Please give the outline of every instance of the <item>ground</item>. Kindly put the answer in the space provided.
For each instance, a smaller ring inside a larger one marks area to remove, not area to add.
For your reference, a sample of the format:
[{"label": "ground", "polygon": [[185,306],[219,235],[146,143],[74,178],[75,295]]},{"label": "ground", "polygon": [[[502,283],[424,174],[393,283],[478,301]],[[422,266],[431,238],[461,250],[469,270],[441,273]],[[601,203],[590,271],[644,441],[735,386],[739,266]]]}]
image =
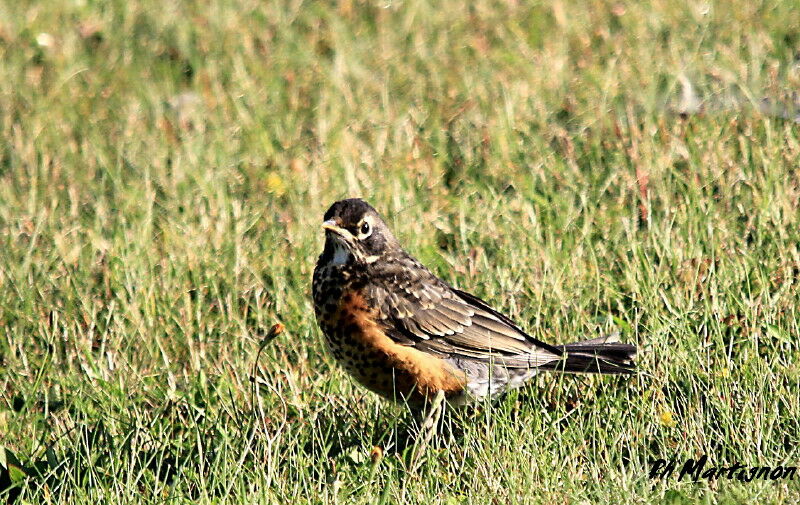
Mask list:
[{"label": "ground", "polygon": [[[222,0],[207,2],[44,1],[0,3],[0,487],[19,503],[798,503],[800,479],[771,481],[649,479],[651,460],[709,457],[709,465],[800,466],[800,210],[800,142],[793,93],[800,83],[800,13],[793,2],[708,2],[565,0],[324,1]],[[640,348],[638,375],[628,378],[545,376],[494,404],[446,417],[442,431],[418,457],[407,440],[413,417],[356,386],[326,354],[310,300],[311,271],[322,246],[321,217],[330,202],[361,195],[381,211],[406,248],[449,282],[491,301],[538,338],[559,344],[615,331]],[[263,335],[277,322],[287,330],[258,351]]]}]

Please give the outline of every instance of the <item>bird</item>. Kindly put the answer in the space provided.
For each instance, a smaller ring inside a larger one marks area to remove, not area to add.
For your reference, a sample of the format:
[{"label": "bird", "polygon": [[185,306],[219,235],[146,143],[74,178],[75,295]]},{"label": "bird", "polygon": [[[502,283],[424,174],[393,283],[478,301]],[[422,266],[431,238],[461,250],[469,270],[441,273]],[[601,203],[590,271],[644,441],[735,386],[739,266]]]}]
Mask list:
[{"label": "bird", "polygon": [[449,285],[405,250],[377,211],[363,199],[351,198],[334,202],[323,216],[324,246],[315,266],[312,282],[312,295],[316,319],[334,359],[361,385],[387,399],[402,402],[415,409],[425,408],[438,395],[454,406],[469,404],[481,399],[495,399],[510,390],[521,386],[540,371],[555,371],[572,373],[627,374],[635,373],[636,346],[620,342],[615,335],[562,345],[551,345],[528,335],[519,325],[475,295]]}]

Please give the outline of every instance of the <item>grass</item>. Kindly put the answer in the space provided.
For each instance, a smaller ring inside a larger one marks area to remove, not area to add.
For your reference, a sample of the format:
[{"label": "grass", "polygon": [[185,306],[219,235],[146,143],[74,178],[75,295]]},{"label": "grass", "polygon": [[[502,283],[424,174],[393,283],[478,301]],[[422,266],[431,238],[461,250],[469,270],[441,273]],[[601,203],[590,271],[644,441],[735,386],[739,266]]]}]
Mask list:
[{"label": "grass", "polygon": [[[100,2],[0,2],[0,429],[1,499],[25,503],[799,503],[800,480],[769,482],[649,480],[649,460],[709,456],[714,465],[800,465],[800,289],[800,137],[793,121],[758,111],[762,98],[787,105],[800,84],[800,14],[793,2],[547,1],[342,1]],[[352,383],[325,352],[310,302],[310,277],[322,240],[318,224],[331,201],[358,194],[383,212],[406,248],[450,282],[488,299],[538,337],[558,344],[616,330],[641,348],[639,376],[628,379],[547,375],[479,412],[447,420],[460,437],[442,435],[425,453],[416,473],[403,440],[412,420],[404,409],[381,401]],[[288,330],[257,355],[261,336],[277,321]],[[683,114],[682,96],[704,101],[704,114]]]}]

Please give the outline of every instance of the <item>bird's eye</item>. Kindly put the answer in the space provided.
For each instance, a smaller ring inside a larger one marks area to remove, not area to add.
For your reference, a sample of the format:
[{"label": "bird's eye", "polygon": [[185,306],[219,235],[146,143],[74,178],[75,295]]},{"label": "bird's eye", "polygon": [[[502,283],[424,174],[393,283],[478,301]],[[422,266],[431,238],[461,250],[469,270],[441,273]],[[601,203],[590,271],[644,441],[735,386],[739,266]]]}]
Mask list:
[{"label": "bird's eye", "polygon": [[365,236],[369,234],[370,232],[370,226],[368,222],[365,222],[361,225],[360,230],[360,235]]}]

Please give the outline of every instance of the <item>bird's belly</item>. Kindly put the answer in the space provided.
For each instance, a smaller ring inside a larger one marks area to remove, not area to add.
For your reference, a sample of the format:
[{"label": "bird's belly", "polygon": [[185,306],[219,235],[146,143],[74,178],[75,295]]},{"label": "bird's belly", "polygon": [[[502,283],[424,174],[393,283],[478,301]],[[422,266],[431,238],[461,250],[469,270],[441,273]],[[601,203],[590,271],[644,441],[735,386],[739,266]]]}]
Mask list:
[{"label": "bird's belly", "polygon": [[320,326],[326,337],[329,349],[339,364],[362,385],[386,398],[401,401],[417,406],[432,400],[440,390],[451,400],[465,394],[466,374],[445,360],[408,346],[400,345],[388,336],[375,316],[375,311],[369,308],[360,293],[348,293],[343,295],[336,308],[318,316]]}]

